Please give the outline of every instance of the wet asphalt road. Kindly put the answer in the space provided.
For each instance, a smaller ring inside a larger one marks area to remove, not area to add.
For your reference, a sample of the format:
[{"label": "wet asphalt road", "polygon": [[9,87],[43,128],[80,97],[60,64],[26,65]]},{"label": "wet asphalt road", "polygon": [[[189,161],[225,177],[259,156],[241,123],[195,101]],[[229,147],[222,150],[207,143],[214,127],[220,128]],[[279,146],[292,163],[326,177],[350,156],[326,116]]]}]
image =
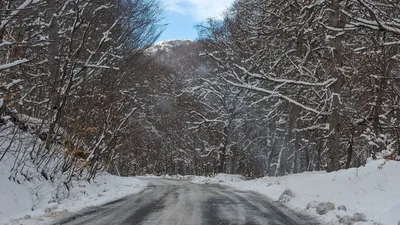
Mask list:
[{"label": "wet asphalt road", "polygon": [[73,216],[60,221],[55,224],[78,225],[259,225],[318,225],[310,218],[297,215],[265,197],[259,195],[252,192],[245,192],[239,191],[222,186],[214,186],[193,184],[189,182],[163,179],[145,179],[150,183],[149,187],[137,195],[133,195],[101,206],[83,211]]}]

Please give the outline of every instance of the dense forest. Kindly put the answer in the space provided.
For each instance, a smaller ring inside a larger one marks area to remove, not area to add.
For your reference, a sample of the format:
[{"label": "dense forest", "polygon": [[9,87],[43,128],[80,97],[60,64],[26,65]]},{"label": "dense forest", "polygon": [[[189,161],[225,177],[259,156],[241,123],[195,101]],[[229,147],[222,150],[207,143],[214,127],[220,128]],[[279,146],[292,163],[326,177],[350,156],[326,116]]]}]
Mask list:
[{"label": "dense forest", "polygon": [[0,128],[1,137],[0,160],[12,160],[11,177],[27,176],[27,161],[34,164],[43,177],[50,180],[62,178],[65,187],[73,179],[92,179],[99,170],[125,176],[148,174],[185,174],[208,175],[219,173],[234,173],[251,177],[274,176],[318,170],[335,171],[346,168],[363,166],[367,160],[381,159],[397,160],[400,154],[400,85],[399,81],[400,3],[390,0],[238,0],[226,11],[222,20],[211,19],[197,26],[199,36],[197,41],[170,41],[154,44],[163,29],[161,6],[156,0],[0,0],[0,111],[1,115]]},{"label": "dense forest", "polygon": [[73,0],[69,1],[59,0],[0,0],[0,67],[1,85],[0,89],[1,103],[1,143],[0,160],[7,160],[12,166],[10,179],[22,175],[29,179],[29,170],[35,169],[42,174],[44,178],[53,181],[61,178],[66,187],[73,177],[93,178],[99,170],[108,170],[120,153],[125,151],[130,122],[139,106],[135,100],[136,84],[130,82],[132,74],[123,68],[138,67],[136,62],[147,46],[157,39],[163,27],[159,23],[161,17],[159,3],[151,0],[123,0],[119,1],[109,0]]},{"label": "dense forest", "polygon": [[148,87],[151,94],[146,112],[142,114],[137,126],[145,129],[136,136],[133,145],[133,159],[137,164],[133,173],[186,174],[238,173],[253,177],[268,175],[275,176],[317,170],[331,171],[364,165],[368,159],[396,159],[400,152],[399,143],[399,86],[398,47],[400,35],[398,19],[400,4],[389,1],[291,1],[254,0],[250,1],[237,1],[226,13],[223,21],[211,20],[198,26],[199,40],[195,42],[166,43],[152,51],[156,58],[145,70],[149,73]]}]

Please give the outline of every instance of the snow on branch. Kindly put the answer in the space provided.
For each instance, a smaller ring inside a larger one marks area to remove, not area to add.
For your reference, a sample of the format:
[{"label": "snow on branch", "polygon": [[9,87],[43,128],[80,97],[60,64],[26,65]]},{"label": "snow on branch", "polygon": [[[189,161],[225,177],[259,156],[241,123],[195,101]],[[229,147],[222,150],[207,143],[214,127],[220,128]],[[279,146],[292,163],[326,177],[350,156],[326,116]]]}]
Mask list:
[{"label": "snow on branch", "polygon": [[0,47],[5,46],[12,45],[13,43],[8,41],[4,41],[0,43]]},{"label": "snow on branch", "polygon": [[249,71],[245,68],[239,65],[235,64],[234,64],[236,67],[246,74],[254,78],[259,79],[265,80],[266,79],[277,83],[281,83],[299,85],[309,86],[320,87],[324,87],[332,85],[337,79],[332,78],[320,83],[313,83],[302,81],[290,80],[284,79],[280,79],[269,76],[265,74],[261,74],[253,73]]},{"label": "snow on branch", "polygon": [[330,115],[330,113],[326,112],[319,111],[300,103],[295,100],[276,91],[272,91],[262,88],[253,86],[253,85],[248,84],[244,83],[245,84],[239,84],[226,79],[227,78],[223,78],[225,81],[234,86],[251,90],[258,92],[264,93],[270,95],[271,97],[275,97],[283,99],[302,108],[306,110],[314,113],[320,115]]},{"label": "snow on branch", "polygon": [[382,29],[395,33],[400,34],[400,24],[395,22],[389,22],[391,23],[386,22],[378,16],[376,12],[370,4],[363,0],[357,0],[363,7],[367,9],[367,10],[373,18],[373,20],[364,19],[354,15],[347,11],[343,10],[340,11],[350,18],[356,21],[357,22],[351,22],[352,25],[357,26],[362,26],[367,27],[374,30],[378,30]]},{"label": "snow on branch", "polygon": [[191,112],[191,113],[196,115],[200,117],[203,120],[199,122],[194,122],[194,123],[196,126],[189,128],[192,129],[196,129],[200,127],[204,124],[217,123],[221,123],[225,124],[225,122],[221,120],[213,119],[207,119],[206,117],[199,113],[194,111]]},{"label": "snow on branch", "polygon": [[12,18],[16,16],[19,12],[27,7],[31,4],[35,4],[41,1],[39,0],[27,0],[23,3],[9,14],[7,18],[2,20],[0,24],[0,30],[4,28],[10,21]]},{"label": "snow on branch", "polygon": [[329,124],[325,123],[326,124],[319,124],[303,128],[299,129],[293,129],[297,132],[307,131],[320,130],[329,130]]},{"label": "snow on branch", "polygon": [[17,60],[11,63],[7,63],[7,64],[0,65],[0,70],[8,69],[22,64],[30,61],[27,59],[20,59],[22,60]]},{"label": "snow on branch", "polygon": [[12,87],[22,82],[24,80],[20,79],[16,79],[12,80],[12,82],[6,85],[5,88],[8,90]]},{"label": "snow on branch", "polygon": [[113,67],[102,65],[86,64],[85,67],[89,68],[104,69],[108,69],[119,70],[119,68],[117,67]]}]

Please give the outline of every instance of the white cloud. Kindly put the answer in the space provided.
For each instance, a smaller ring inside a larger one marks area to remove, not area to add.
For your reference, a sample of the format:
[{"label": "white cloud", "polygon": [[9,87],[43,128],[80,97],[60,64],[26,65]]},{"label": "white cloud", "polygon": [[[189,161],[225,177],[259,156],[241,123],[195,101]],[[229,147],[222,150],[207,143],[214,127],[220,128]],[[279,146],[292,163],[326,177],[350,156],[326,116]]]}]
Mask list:
[{"label": "white cloud", "polygon": [[223,13],[235,0],[161,0],[165,7],[165,9],[171,11],[186,15],[190,15],[194,17],[198,21],[203,21],[208,18],[221,18]]}]

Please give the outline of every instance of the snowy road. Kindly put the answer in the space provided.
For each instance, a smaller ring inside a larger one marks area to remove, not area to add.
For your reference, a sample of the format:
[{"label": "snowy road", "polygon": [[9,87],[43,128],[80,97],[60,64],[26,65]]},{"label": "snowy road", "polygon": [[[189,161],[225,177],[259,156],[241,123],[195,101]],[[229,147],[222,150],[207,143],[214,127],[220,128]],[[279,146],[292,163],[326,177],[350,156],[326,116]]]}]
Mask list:
[{"label": "snowy road", "polygon": [[283,225],[318,224],[308,219],[299,217],[270,201],[266,198],[251,192],[243,192],[220,186],[212,186],[193,184],[189,182],[163,179],[146,179],[150,184],[149,188],[138,194],[89,210],[88,210],[55,224],[80,225],[123,225],[215,225],[242,224]]}]

